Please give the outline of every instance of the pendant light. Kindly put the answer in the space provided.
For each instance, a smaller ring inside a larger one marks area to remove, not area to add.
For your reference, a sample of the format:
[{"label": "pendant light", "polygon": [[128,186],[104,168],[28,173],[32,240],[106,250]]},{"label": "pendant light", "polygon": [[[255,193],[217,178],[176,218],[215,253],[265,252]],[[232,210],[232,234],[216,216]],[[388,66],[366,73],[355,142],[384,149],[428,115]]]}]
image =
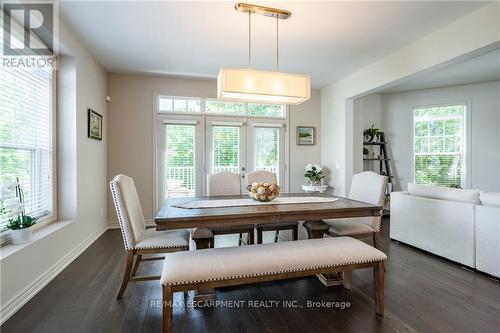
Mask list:
[{"label": "pendant light", "polygon": [[[279,72],[279,29],[278,25],[280,19],[286,19],[291,16],[291,12],[283,10],[244,3],[239,3],[234,6],[237,11],[248,13],[249,27],[248,50],[248,68],[228,68],[222,67],[219,72],[217,78],[217,93],[218,99],[224,100],[266,103],[291,104],[297,105],[309,99],[310,97],[310,79],[309,75],[298,74]],[[271,17],[276,19],[276,71],[264,71],[251,69],[251,14],[257,14]]]}]

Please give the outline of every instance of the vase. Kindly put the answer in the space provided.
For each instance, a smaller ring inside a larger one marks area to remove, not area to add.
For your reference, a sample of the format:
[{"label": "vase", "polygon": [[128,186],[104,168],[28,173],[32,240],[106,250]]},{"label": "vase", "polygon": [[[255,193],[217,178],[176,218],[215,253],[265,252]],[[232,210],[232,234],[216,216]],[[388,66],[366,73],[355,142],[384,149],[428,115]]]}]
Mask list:
[{"label": "vase", "polygon": [[28,242],[31,240],[32,234],[32,229],[30,228],[22,228],[24,229],[11,230],[10,232],[12,243],[12,244],[17,245],[23,244]]},{"label": "vase", "polygon": [[309,180],[308,179],[308,184],[311,186],[316,186],[320,185],[320,182],[319,181]]}]

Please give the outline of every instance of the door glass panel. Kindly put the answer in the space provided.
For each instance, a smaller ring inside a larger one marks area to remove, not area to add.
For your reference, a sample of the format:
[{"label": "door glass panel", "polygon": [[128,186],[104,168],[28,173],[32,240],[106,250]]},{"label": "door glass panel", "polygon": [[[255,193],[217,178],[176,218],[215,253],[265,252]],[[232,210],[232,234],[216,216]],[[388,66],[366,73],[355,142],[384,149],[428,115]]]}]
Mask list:
[{"label": "door glass panel", "polygon": [[239,173],[240,159],[240,127],[222,126],[213,126],[212,145],[212,155],[213,159],[212,168],[212,173],[216,173],[224,171]]},{"label": "door glass panel", "polygon": [[195,126],[191,125],[184,125],[168,124],[166,127],[166,140],[165,144],[166,149],[165,186],[165,197],[184,196],[194,196],[196,191],[195,172]]},{"label": "door glass panel", "polygon": [[266,127],[255,127],[255,139],[254,143],[255,147],[255,155],[254,159],[255,163],[255,170],[263,170],[275,173],[278,180],[279,178],[279,167],[280,163],[279,159],[280,143],[280,128]]}]

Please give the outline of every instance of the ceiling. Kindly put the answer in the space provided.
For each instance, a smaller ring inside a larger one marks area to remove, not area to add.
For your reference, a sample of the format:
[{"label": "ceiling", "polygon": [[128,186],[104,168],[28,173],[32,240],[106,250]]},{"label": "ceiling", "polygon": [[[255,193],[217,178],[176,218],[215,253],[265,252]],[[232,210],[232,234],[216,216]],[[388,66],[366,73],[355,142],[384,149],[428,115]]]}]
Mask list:
[{"label": "ceiling", "polygon": [[[149,73],[203,77],[215,77],[220,67],[239,67],[248,65],[248,23],[247,16],[232,9],[235,2],[207,2],[73,1],[60,2],[60,11],[62,18],[85,43],[100,63],[110,72]],[[257,3],[289,10],[293,13],[290,19],[280,21],[280,71],[311,74],[314,88],[322,87],[356,70],[365,66],[482,6],[486,2],[436,2],[414,1],[362,2],[358,1],[340,2],[285,1]],[[254,16],[252,20],[252,68],[274,70],[275,60],[275,21],[269,17]]]},{"label": "ceiling", "polygon": [[412,78],[405,82],[376,93],[389,93],[440,87],[461,85],[478,83],[496,81],[500,81],[500,49],[498,49],[479,56],[427,73],[417,77]]}]

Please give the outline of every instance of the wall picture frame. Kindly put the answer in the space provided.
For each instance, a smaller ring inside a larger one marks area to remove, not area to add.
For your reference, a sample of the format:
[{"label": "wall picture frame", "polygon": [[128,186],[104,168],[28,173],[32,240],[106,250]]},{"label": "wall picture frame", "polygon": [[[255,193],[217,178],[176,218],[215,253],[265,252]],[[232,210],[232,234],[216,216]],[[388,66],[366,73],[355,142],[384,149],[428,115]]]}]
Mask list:
[{"label": "wall picture frame", "polygon": [[297,145],[314,145],[315,143],[315,127],[297,126],[296,134],[297,140]]},{"label": "wall picture frame", "polygon": [[88,111],[88,137],[95,140],[102,141],[102,133],[103,119],[102,115],[93,110],[89,108]]}]

